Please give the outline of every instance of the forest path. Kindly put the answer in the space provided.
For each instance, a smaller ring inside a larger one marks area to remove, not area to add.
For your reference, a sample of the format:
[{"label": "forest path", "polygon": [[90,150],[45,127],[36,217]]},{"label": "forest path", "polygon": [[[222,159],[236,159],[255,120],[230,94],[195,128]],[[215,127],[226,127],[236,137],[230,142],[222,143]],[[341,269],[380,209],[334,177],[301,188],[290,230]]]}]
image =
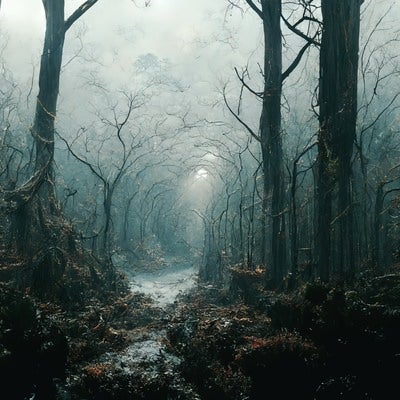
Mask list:
[{"label": "forest path", "polygon": [[130,287],[133,292],[140,292],[150,296],[155,302],[159,306],[163,308],[174,302],[179,294],[183,294],[196,285],[198,269],[192,262],[185,260],[180,260],[173,257],[166,257],[166,266],[160,270],[153,272],[146,272],[129,275],[130,283]]},{"label": "forest path", "polygon": [[171,257],[166,259],[165,267],[154,272],[127,273],[132,292],[146,294],[154,300],[154,306],[162,310],[161,315],[147,325],[142,326],[132,330],[130,334],[133,340],[131,344],[121,352],[105,354],[99,361],[113,366],[114,373],[118,382],[135,382],[139,391],[150,390],[148,398],[152,398],[152,389],[157,393],[162,390],[166,391],[165,396],[156,398],[174,398],[196,400],[201,400],[190,384],[186,382],[181,373],[180,368],[181,359],[170,353],[165,345],[167,339],[168,315],[172,310],[173,304],[179,295],[184,293],[196,285],[198,268],[196,268],[194,262],[179,260]]}]

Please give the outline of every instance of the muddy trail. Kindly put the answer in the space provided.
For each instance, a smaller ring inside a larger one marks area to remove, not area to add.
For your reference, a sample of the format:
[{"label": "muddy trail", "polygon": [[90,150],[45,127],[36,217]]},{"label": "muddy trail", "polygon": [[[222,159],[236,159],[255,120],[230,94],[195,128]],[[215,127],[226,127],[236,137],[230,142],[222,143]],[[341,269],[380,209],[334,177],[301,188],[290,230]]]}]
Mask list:
[{"label": "muddy trail", "polygon": [[171,257],[166,259],[164,266],[159,271],[135,273],[133,272],[127,274],[130,282],[130,289],[134,292],[142,293],[151,297],[158,306],[165,308],[173,303],[179,295],[184,293],[196,286],[198,268],[192,262],[185,260],[179,260]]},{"label": "muddy trail", "polygon": [[[107,354],[102,358],[120,367],[123,372],[128,375],[140,374],[142,379],[144,378],[146,382],[153,381],[160,381],[160,375],[173,379],[168,383],[176,389],[183,384],[175,369],[180,365],[180,359],[169,352],[165,344],[167,340],[167,324],[178,306],[179,296],[183,296],[196,286],[198,268],[192,263],[186,260],[178,260],[172,257],[166,259],[163,267],[156,271],[151,272],[127,273],[130,289],[134,295],[142,294],[153,300],[153,307],[159,308],[161,312],[148,325],[131,332],[133,341],[122,353]],[[187,392],[187,387],[183,385],[184,388]],[[173,383],[174,379],[178,382]]]},{"label": "muddy trail", "polygon": [[[121,321],[121,328],[110,320],[108,331],[116,337],[122,335],[125,340],[125,346],[115,351],[106,351],[100,354],[84,366],[79,377],[79,370],[69,378],[69,384],[72,395],[71,399],[122,399],[127,398],[148,399],[153,398],[168,399],[200,399],[193,387],[182,377],[180,365],[182,360],[168,350],[168,342],[167,333],[170,322],[179,306],[179,297],[183,296],[197,285],[197,267],[192,263],[185,260],[178,260],[172,257],[166,259],[162,267],[155,271],[143,272],[125,271],[131,293],[128,297],[137,300],[127,305],[131,310],[135,308],[138,312],[136,318],[130,314],[127,320]],[[122,319],[120,314],[117,319]]]}]

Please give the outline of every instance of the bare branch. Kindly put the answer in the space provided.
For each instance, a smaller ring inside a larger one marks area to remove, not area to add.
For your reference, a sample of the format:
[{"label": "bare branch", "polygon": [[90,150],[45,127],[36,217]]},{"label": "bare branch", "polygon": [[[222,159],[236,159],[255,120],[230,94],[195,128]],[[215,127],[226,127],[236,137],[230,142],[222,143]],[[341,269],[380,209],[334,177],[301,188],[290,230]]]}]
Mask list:
[{"label": "bare branch", "polygon": [[306,43],[299,52],[294,60],[290,66],[282,73],[281,80],[282,83],[294,70],[298,65],[307,49],[311,46],[312,42],[308,41],[310,42],[306,42]]},{"label": "bare branch", "polygon": [[65,144],[66,145],[68,150],[75,159],[81,162],[89,168],[95,176],[101,180],[104,184],[106,184],[106,180],[105,179],[93,166],[93,165],[83,158],[81,157],[73,151],[70,145],[66,139],[57,132],[56,133],[59,137]]},{"label": "bare branch", "polygon": [[396,100],[400,95],[400,93],[396,93],[391,100],[377,115],[371,123],[366,126],[362,128],[360,134],[362,134],[375,125],[377,122],[382,116],[390,107]]},{"label": "bare branch", "polygon": [[288,28],[290,30],[297,35],[302,38],[307,42],[310,42],[310,44],[314,44],[316,46],[320,46],[320,44],[319,42],[315,40],[315,36],[311,38],[298,29],[293,25],[281,14],[281,17],[285,24]]},{"label": "bare branch", "polygon": [[262,92],[257,92],[250,87],[244,80],[244,72],[246,71],[243,71],[242,75],[239,75],[239,73],[236,67],[234,69],[237,76],[240,81],[245,88],[251,93],[260,98],[264,97]]},{"label": "bare branch", "polygon": [[252,0],[246,0],[247,4],[251,7],[262,20],[264,19],[264,16],[263,11],[258,8]]},{"label": "bare branch", "polygon": [[65,32],[85,13],[99,0],[88,0],[75,10],[65,22],[64,28]]},{"label": "bare branch", "polygon": [[225,92],[225,87],[223,91],[223,96],[224,102],[230,112],[240,124],[242,124],[254,139],[255,139],[259,142],[261,142],[261,138],[239,117],[232,109],[229,104],[227,100]]}]

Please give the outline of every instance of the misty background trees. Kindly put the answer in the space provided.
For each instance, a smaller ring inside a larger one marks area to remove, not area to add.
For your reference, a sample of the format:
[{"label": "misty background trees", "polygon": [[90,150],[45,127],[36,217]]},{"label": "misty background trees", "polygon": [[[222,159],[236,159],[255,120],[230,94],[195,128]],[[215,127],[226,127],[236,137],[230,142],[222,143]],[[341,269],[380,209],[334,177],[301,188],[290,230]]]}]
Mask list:
[{"label": "misty background trees", "polygon": [[[0,161],[3,232],[12,250],[35,259],[35,254],[53,248],[51,258],[59,259],[58,249],[70,252],[77,242],[114,272],[114,265],[127,267],[140,261],[175,255],[198,260],[202,281],[224,284],[227,271],[234,265],[244,269],[265,268],[265,285],[281,287],[299,279],[350,280],[367,270],[383,271],[398,257],[399,167],[398,110],[398,33],[392,18],[399,10],[388,2],[335,1],[220,1],[195,6],[208,16],[191,30],[183,23],[177,31],[182,42],[171,46],[166,37],[165,46],[180,49],[175,59],[146,49],[148,27],[137,22],[145,15],[163,16],[169,5],[156,2],[139,4],[117,1],[114,12],[100,1],[60,2],[43,1],[42,36],[42,59],[37,51],[30,67],[19,62],[18,49],[7,30],[19,31],[5,2],[0,11],[0,20],[8,18],[5,29],[1,24]],[[71,228],[68,250],[61,241],[60,226]],[[191,2],[179,3],[177,21],[183,20]],[[110,24],[98,26],[109,18]]]}]

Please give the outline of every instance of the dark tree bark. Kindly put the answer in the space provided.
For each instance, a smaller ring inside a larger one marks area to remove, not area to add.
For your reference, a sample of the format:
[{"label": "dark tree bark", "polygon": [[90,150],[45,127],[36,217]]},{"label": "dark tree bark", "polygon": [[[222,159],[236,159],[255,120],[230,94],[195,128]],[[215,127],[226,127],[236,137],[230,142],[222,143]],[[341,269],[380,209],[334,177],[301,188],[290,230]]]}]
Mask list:
[{"label": "dark tree bark", "polygon": [[258,135],[251,131],[248,126],[244,124],[253,136],[260,142],[262,153],[263,183],[263,199],[261,225],[262,229],[261,236],[261,258],[264,265],[269,264],[271,284],[276,287],[282,279],[283,275],[287,268],[287,258],[285,218],[284,183],[281,119],[282,73],[282,48],[281,15],[281,0],[260,0],[261,9],[251,0],[245,0],[251,8],[263,21],[264,45],[264,88],[260,96],[263,101]]},{"label": "dark tree bark", "polygon": [[[54,144],[55,124],[62,58],[65,35],[74,22],[99,0],[89,0],[84,3],[65,21],[64,16],[64,0],[42,0],[46,18],[46,27],[44,45],[40,63],[39,82],[39,89],[34,120],[31,130],[36,149],[35,165],[32,177],[22,186],[6,193],[5,199],[10,205],[12,217],[15,221],[15,226],[19,227],[18,232],[23,242],[23,252],[30,253],[33,246],[33,241],[46,242],[52,237],[58,234],[53,235],[47,221],[50,216],[55,216],[59,214],[55,194],[53,178]],[[25,218],[29,214],[29,219]]]},{"label": "dark tree bark", "polygon": [[[360,6],[363,1],[357,0],[342,1],[338,0],[322,0],[321,5],[323,20],[323,28],[320,55],[320,77],[319,100],[320,109],[319,122],[320,126],[318,141],[318,221],[317,242],[318,264],[320,277],[324,281],[329,280],[332,260],[336,262],[341,275],[346,274],[351,276],[354,272],[353,223],[353,211],[351,182],[353,146],[356,132],[358,60],[360,16]],[[337,242],[333,244],[331,232],[334,224],[337,228]],[[334,204],[334,190],[337,195],[337,204]],[[331,256],[333,250],[337,256],[334,260]]]},{"label": "dark tree bark", "polygon": [[65,0],[42,0],[46,17],[46,27],[43,51],[41,58],[39,77],[39,92],[37,98],[36,109],[32,132],[35,141],[36,151],[35,174],[40,175],[41,177],[40,202],[45,206],[54,205],[55,196],[54,192],[53,175],[54,143],[55,123],[59,90],[64,41],[66,32],[72,25],[79,18],[99,0],[89,0],[84,3],[65,21],[64,14]]},{"label": "dark tree bark", "polygon": [[[271,234],[270,256],[271,276],[273,285],[277,285],[282,279],[287,264],[286,253],[286,236],[284,208],[284,184],[281,117],[282,73],[282,36],[280,23],[281,17],[281,0],[265,0],[261,2],[262,6],[264,39],[264,79],[263,104],[260,122],[260,136],[263,159],[264,187],[263,203],[264,221],[264,232],[270,212],[272,229]],[[265,263],[265,250],[262,255]],[[263,238],[267,238],[266,231]]]},{"label": "dark tree bark", "polygon": [[55,123],[60,80],[62,57],[65,34],[75,21],[94,5],[99,0],[89,0],[82,4],[68,19],[64,21],[64,0],[42,0],[46,18],[46,27],[43,51],[41,58],[39,77],[39,92],[37,98],[34,121],[31,130],[35,145],[36,153],[32,177],[25,183],[19,187],[12,190],[4,190],[4,199],[7,205],[7,210],[11,215],[12,222],[22,243],[17,245],[21,252],[31,256],[35,246],[46,243],[47,247],[52,245],[48,240],[57,241],[58,232],[52,232],[56,228],[61,228],[62,220],[53,221],[53,225],[49,224],[49,218],[59,216],[54,187],[53,176],[54,146]]},{"label": "dark tree bark", "polygon": [[43,4],[46,16],[46,31],[43,52],[41,58],[39,78],[39,93],[37,97],[36,111],[32,131],[35,140],[36,152],[35,172],[41,175],[43,180],[40,192],[40,200],[43,205],[51,204],[54,196],[53,183],[53,175],[52,166],[54,154],[54,135],[56,112],[59,89],[60,75],[65,34],[64,19],[64,0],[58,0],[54,1],[48,0],[43,0]]},{"label": "dark tree bark", "polygon": [[387,210],[385,210],[385,201],[387,196],[400,191],[399,187],[385,190],[385,186],[396,181],[396,178],[380,182],[377,187],[376,191],[373,220],[373,231],[372,254],[372,260],[374,263],[378,273],[383,273],[388,261],[390,257],[385,250],[385,244],[388,239],[388,224],[385,217],[387,214]]},{"label": "dark tree bark", "polygon": [[[285,194],[285,179],[283,159],[281,119],[281,108],[282,86],[283,81],[295,70],[309,46],[316,44],[315,37],[311,38],[301,32],[283,18],[288,27],[301,35],[306,42],[286,71],[282,72],[282,37],[281,22],[282,0],[259,0],[260,7],[252,0],[246,0],[246,2],[262,21],[264,37],[264,63],[263,68],[264,86],[262,92],[258,93],[250,88],[244,81],[244,76],[240,77],[236,69],[238,76],[244,87],[263,100],[258,134],[254,132],[229,106],[225,97],[225,102],[229,110],[235,117],[249,132],[253,138],[260,142],[262,153],[263,185],[263,198],[261,222],[261,260],[264,265],[268,265],[270,284],[275,287],[279,286],[287,269],[288,259],[287,254],[288,250],[286,232],[286,214],[287,202]],[[235,6],[234,2],[229,2]]]},{"label": "dark tree bark", "polygon": [[[303,171],[298,171],[298,166],[299,162],[305,154],[318,144],[314,143],[304,148],[295,158],[293,162],[291,178],[290,197],[291,198],[290,205],[290,210],[291,222],[290,227],[291,271],[293,277],[296,277],[299,271],[298,269],[299,265],[299,235],[298,212],[298,207],[297,203],[296,194],[298,187],[298,178],[300,173],[304,173],[313,168],[312,165]],[[312,223],[308,222],[311,228]]]},{"label": "dark tree bark", "polygon": [[380,273],[382,270],[382,265],[383,243],[384,241],[382,237],[383,235],[383,230],[382,223],[384,200],[385,197],[384,192],[384,187],[385,183],[379,183],[376,194],[374,213],[374,222],[373,227],[374,233],[373,256],[374,261],[377,269]]}]

